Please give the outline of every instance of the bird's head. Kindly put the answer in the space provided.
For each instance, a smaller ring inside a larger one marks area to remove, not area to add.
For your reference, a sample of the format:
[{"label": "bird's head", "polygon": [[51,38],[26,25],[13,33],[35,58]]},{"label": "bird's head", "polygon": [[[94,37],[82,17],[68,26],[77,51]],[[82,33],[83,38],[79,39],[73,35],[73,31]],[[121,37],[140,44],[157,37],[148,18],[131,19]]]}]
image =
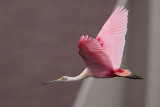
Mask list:
[{"label": "bird's head", "polygon": [[62,76],[62,77],[56,80],[53,81],[61,83],[67,82],[67,81],[69,77],[67,76]]},{"label": "bird's head", "polygon": [[67,76],[62,76],[62,77],[56,80],[51,81],[43,83],[43,85],[44,85],[56,82],[62,83],[67,82],[69,81],[69,77]]}]

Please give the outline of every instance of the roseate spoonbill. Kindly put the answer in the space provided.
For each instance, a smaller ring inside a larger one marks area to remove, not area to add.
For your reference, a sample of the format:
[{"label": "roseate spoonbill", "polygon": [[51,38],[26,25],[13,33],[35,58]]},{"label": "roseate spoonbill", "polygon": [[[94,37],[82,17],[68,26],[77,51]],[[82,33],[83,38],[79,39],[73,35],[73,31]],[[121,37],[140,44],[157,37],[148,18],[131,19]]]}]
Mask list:
[{"label": "roseate spoonbill", "polygon": [[135,75],[131,75],[131,71],[127,69],[119,69],[121,62],[124,48],[125,42],[125,35],[127,30],[127,26],[128,18],[127,19],[128,14],[128,10],[127,10],[122,7],[117,7],[115,10],[104,25],[98,35],[96,39],[87,36],[81,36],[79,41],[78,48],[78,52],[79,54],[83,59],[87,67],[86,68],[81,74],[75,77],[64,76],[59,79],[53,81],[45,82],[43,85],[55,82],[65,83],[66,82],[76,81],[84,79],[88,77],[100,78],[104,78],[121,77],[132,79],[144,79],[139,76]]}]

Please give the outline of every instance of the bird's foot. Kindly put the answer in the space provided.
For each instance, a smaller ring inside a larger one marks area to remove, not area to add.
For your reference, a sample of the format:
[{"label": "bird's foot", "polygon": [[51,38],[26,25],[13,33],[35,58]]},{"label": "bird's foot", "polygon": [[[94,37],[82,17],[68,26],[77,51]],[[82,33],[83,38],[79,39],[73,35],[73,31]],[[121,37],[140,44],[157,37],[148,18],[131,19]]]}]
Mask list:
[{"label": "bird's foot", "polygon": [[132,79],[139,79],[143,80],[144,79],[140,76],[134,75],[130,76],[125,77],[127,78]]}]

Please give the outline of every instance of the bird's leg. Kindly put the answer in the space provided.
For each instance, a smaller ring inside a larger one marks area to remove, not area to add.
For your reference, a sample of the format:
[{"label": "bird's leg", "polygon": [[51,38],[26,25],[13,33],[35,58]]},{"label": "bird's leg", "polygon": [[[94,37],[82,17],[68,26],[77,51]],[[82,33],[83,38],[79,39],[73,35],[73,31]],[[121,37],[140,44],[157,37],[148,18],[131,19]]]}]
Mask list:
[{"label": "bird's leg", "polygon": [[134,75],[130,75],[132,76],[127,76],[124,78],[135,79],[142,79],[142,80],[144,79],[140,76]]}]

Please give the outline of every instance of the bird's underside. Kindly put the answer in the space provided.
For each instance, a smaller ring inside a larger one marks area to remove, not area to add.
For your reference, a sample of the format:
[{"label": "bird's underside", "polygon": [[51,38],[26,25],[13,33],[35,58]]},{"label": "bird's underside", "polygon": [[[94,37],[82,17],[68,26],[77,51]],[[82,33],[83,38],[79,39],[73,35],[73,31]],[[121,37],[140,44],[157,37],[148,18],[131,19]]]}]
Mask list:
[{"label": "bird's underside", "polygon": [[120,77],[129,77],[131,74],[132,73],[128,70],[127,69],[123,70],[115,68],[113,68],[112,63],[108,55],[104,52],[103,48],[97,40],[87,36],[81,36],[80,41],[78,45],[78,51],[81,57],[82,57],[86,64],[88,70],[90,74],[90,76],[97,78],[103,78]]},{"label": "bird's underside", "polygon": [[130,71],[126,69],[125,70],[119,69],[121,62],[122,59],[125,42],[125,35],[127,30],[127,26],[128,18],[127,19],[128,14],[128,10],[124,9],[122,8],[124,7],[117,7],[115,11],[112,14],[104,25],[96,38],[96,39],[87,36],[81,36],[78,46],[78,52],[85,62],[88,69],[89,69],[92,76],[98,78],[102,78],[117,77],[115,76],[122,77],[131,77],[131,71]]}]

